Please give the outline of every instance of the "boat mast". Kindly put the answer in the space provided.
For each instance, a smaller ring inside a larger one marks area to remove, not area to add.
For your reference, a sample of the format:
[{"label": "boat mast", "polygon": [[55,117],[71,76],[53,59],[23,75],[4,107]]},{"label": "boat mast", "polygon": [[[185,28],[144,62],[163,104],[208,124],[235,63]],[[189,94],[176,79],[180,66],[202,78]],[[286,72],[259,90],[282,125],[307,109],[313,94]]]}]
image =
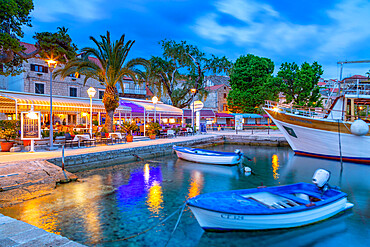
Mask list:
[{"label": "boat mast", "polygon": [[356,63],[370,63],[370,60],[361,60],[359,61],[341,61],[337,62],[337,64],[341,64],[340,77],[340,81],[342,80],[342,76],[343,64]]}]

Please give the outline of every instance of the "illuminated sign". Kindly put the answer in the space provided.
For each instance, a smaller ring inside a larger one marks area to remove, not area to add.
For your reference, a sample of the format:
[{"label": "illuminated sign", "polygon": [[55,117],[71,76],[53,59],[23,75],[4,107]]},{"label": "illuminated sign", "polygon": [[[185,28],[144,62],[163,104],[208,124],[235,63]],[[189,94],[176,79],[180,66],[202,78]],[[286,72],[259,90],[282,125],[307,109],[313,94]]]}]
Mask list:
[{"label": "illuminated sign", "polygon": [[28,112],[21,112],[21,139],[24,140],[41,139],[41,121],[40,116],[41,116],[40,112],[37,112],[32,111]]}]

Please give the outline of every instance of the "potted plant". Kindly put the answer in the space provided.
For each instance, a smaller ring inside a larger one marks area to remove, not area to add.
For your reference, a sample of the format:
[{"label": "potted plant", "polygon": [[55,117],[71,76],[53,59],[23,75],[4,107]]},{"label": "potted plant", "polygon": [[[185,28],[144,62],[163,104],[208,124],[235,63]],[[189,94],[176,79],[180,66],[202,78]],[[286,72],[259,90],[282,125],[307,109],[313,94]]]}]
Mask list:
[{"label": "potted plant", "polygon": [[9,149],[13,146],[14,142],[10,141],[11,140],[15,139],[18,135],[19,125],[19,121],[15,120],[4,120],[0,121],[0,139],[5,139],[5,142],[1,142],[1,151],[3,152],[7,152],[11,150]]},{"label": "potted plant", "polygon": [[150,138],[151,139],[155,139],[157,134],[158,134],[161,129],[161,128],[160,124],[155,122],[151,122],[151,124],[150,122],[147,128],[147,132]]},{"label": "potted plant", "polygon": [[139,128],[139,126],[134,122],[127,122],[123,123],[121,131],[126,133],[126,138],[127,142],[131,142],[133,141],[133,137],[132,132],[138,130]]},{"label": "potted plant", "polygon": [[63,131],[59,132],[55,132],[53,136],[53,138],[56,144],[62,144],[64,143],[66,138],[65,137],[65,132],[61,132]]}]

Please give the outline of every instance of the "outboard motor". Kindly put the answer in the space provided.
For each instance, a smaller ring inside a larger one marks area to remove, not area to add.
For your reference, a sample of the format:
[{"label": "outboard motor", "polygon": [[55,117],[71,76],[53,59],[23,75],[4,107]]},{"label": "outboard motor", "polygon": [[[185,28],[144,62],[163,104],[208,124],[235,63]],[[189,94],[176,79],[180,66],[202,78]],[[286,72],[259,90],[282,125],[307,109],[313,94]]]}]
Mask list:
[{"label": "outboard motor", "polygon": [[328,182],[330,178],[330,174],[331,175],[329,171],[323,169],[319,169],[317,170],[316,170],[313,176],[312,181],[322,192],[322,194],[327,190],[330,188]]},{"label": "outboard motor", "polygon": [[233,152],[239,155],[240,156],[242,156],[244,154],[240,151],[242,150],[237,149]]}]

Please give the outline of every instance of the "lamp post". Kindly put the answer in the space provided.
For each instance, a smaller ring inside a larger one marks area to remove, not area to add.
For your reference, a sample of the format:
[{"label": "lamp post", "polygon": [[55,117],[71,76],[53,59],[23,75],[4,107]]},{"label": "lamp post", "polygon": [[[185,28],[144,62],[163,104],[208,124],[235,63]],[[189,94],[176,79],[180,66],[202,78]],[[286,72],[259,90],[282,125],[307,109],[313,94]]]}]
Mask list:
[{"label": "lamp post", "polygon": [[154,105],[154,122],[156,122],[156,105],[158,101],[158,99],[155,95],[152,99],[152,101]]},{"label": "lamp post", "polygon": [[88,94],[90,98],[90,128],[89,130],[90,134],[90,138],[92,138],[92,99],[95,95],[96,94],[96,90],[92,87],[90,87],[87,91]]},{"label": "lamp post", "polygon": [[50,126],[49,131],[50,145],[49,150],[53,150],[53,121],[52,116],[53,112],[52,105],[52,75],[53,71],[56,67],[57,65],[57,61],[53,60],[53,59],[46,60],[47,64],[48,62],[48,66],[50,73]]},{"label": "lamp post", "polygon": [[194,113],[195,109],[194,104],[194,97],[197,90],[194,88],[190,89],[190,90],[192,94],[192,105],[193,103],[192,112],[192,122],[193,134],[195,133],[194,124]]}]

